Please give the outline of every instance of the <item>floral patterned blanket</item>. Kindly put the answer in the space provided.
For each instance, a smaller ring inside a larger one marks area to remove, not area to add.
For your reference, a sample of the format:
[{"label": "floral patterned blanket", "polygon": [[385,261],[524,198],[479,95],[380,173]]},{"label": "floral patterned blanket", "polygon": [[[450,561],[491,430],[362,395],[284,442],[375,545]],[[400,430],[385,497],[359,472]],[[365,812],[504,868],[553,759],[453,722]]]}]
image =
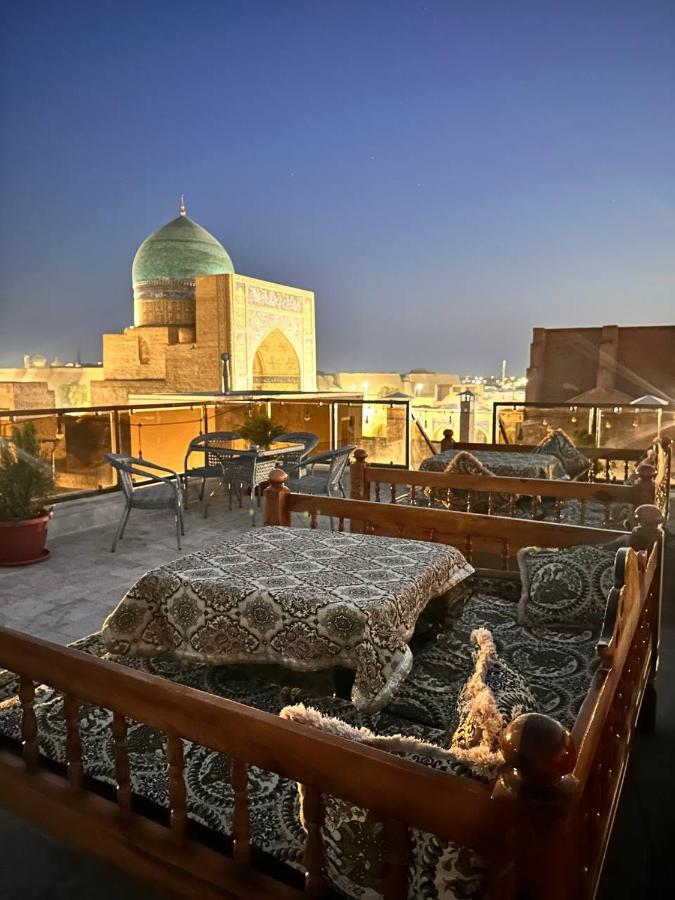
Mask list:
[{"label": "floral patterned blanket", "polygon": [[[519,477],[545,479],[563,479],[567,477],[564,469],[559,458],[552,454],[511,452],[507,451],[491,451],[471,450],[472,455],[487,467],[495,475],[507,477]],[[424,460],[419,467],[421,471],[443,472],[460,450],[450,449]]]},{"label": "floral patterned blanket", "polygon": [[457,548],[418,541],[286,527],[254,529],[146,573],[126,595],[104,624],[101,636],[110,652],[122,655],[155,656],[166,653],[178,659],[211,665],[272,662],[297,670],[316,670],[340,666],[356,670],[351,700],[359,710],[372,712],[388,704],[413,666],[409,644],[418,617],[431,599],[446,592],[474,572]]}]

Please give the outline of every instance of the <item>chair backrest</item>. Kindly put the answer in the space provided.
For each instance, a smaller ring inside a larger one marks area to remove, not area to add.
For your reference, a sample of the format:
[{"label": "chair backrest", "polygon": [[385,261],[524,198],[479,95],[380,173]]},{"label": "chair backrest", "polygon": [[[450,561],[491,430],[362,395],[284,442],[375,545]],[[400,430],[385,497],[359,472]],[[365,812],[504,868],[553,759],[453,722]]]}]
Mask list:
[{"label": "chair backrest", "polygon": [[134,489],[133,474],[141,475],[148,478],[148,473],[136,468],[134,464],[144,464],[141,459],[123,454],[117,454],[109,453],[104,456],[115,470],[116,470],[120,486],[127,499],[131,499]]},{"label": "chair backrest", "polygon": [[302,443],[304,447],[301,458],[308,456],[319,444],[319,438],[316,434],[307,432],[294,432],[281,434],[275,440],[279,442],[294,443]]},{"label": "chair backrest", "polygon": [[258,455],[257,451],[253,450],[242,452],[226,448],[212,447],[210,451],[209,456],[216,460],[218,465],[222,468],[225,478],[230,474],[234,473],[238,480],[243,480],[248,481],[255,478],[255,472],[258,459]]},{"label": "chair backrest", "polygon": [[356,445],[348,445],[331,452],[331,456],[330,465],[328,473],[328,487],[337,487],[343,476],[352,451],[356,449]]},{"label": "chair backrest", "polygon": [[241,435],[236,432],[229,432],[219,431],[201,434],[191,439],[185,458],[184,469],[188,469],[187,462],[188,458],[192,452],[200,452],[204,454],[204,464],[210,466],[217,466],[220,462],[211,451],[212,447],[216,447],[220,444],[229,442],[241,439]]}]

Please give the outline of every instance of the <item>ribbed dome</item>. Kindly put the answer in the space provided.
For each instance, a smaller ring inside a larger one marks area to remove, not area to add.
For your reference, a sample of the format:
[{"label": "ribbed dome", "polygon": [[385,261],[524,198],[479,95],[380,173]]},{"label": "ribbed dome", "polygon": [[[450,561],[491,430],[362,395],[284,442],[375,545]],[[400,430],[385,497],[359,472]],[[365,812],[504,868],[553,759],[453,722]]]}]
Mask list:
[{"label": "ribbed dome", "polygon": [[161,279],[192,279],[199,275],[208,275],[234,273],[234,268],[230,257],[220,242],[201,226],[184,215],[180,215],[148,237],[140,246],[134,258],[132,269],[132,281],[135,288],[139,283]]}]

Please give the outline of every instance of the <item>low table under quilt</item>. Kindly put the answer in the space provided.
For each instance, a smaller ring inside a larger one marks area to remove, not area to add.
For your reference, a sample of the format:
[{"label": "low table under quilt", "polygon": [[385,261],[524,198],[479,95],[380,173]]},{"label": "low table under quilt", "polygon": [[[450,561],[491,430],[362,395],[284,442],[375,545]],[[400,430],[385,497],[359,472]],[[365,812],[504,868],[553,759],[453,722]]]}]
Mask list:
[{"label": "low table under quilt", "polygon": [[358,709],[371,712],[384,706],[395,694],[413,666],[409,645],[418,617],[432,598],[442,595],[471,574],[473,569],[455,547],[403,539],[285,527],[259,528],[149,571],[132,587],[103,626],[102,638],[111,653],[149,657],[164,654],[186,661],[219,665],[238,663],[275,663],[292,669],[310,671],[338,667],[356,670],[351,700]]}]

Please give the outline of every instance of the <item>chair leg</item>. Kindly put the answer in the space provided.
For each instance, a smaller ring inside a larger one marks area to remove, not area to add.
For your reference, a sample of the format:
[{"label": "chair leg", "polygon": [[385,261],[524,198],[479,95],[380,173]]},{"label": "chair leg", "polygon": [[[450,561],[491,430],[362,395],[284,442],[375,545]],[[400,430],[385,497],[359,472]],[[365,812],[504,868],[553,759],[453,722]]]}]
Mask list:
[{"label": "chair leg", "polygon": [[121,538],[129,516],[131,506],[127,504],[123,512],[115,534],[111,548],[111,552],[115,552],[116,546],[119,539]]},{"label": "chair leg", "polygon": [[182,549],[181,544],[181,523],[180,508],[176,507],[175,517],[176,531],[177,543],[177,547],[179,551]]},{"label": "chair leg", "polygon": [[179,508],[179,513],[181,532],[182,535],[185,535],[185,530],[183,514],[183,509],[181,505]]},{"label": "chair leg", "polygon": [[125,510],[125,514],[121,525],[121,529],[119,535],[119,540],[123,539],[131,508],[131,506],[127,506]]},{"label": "chair leg", "polygon": [[203,477],[202,480],[199,497],[200,501],[203,501],[204,497],[206,478],[207,477]]},{"label": "chair leg", "polygon": [[256,523],[256,487],[254,484],[251,488],[251,495],[250,493],[251,501],[251,507],[252,527],[255,527]]}]

